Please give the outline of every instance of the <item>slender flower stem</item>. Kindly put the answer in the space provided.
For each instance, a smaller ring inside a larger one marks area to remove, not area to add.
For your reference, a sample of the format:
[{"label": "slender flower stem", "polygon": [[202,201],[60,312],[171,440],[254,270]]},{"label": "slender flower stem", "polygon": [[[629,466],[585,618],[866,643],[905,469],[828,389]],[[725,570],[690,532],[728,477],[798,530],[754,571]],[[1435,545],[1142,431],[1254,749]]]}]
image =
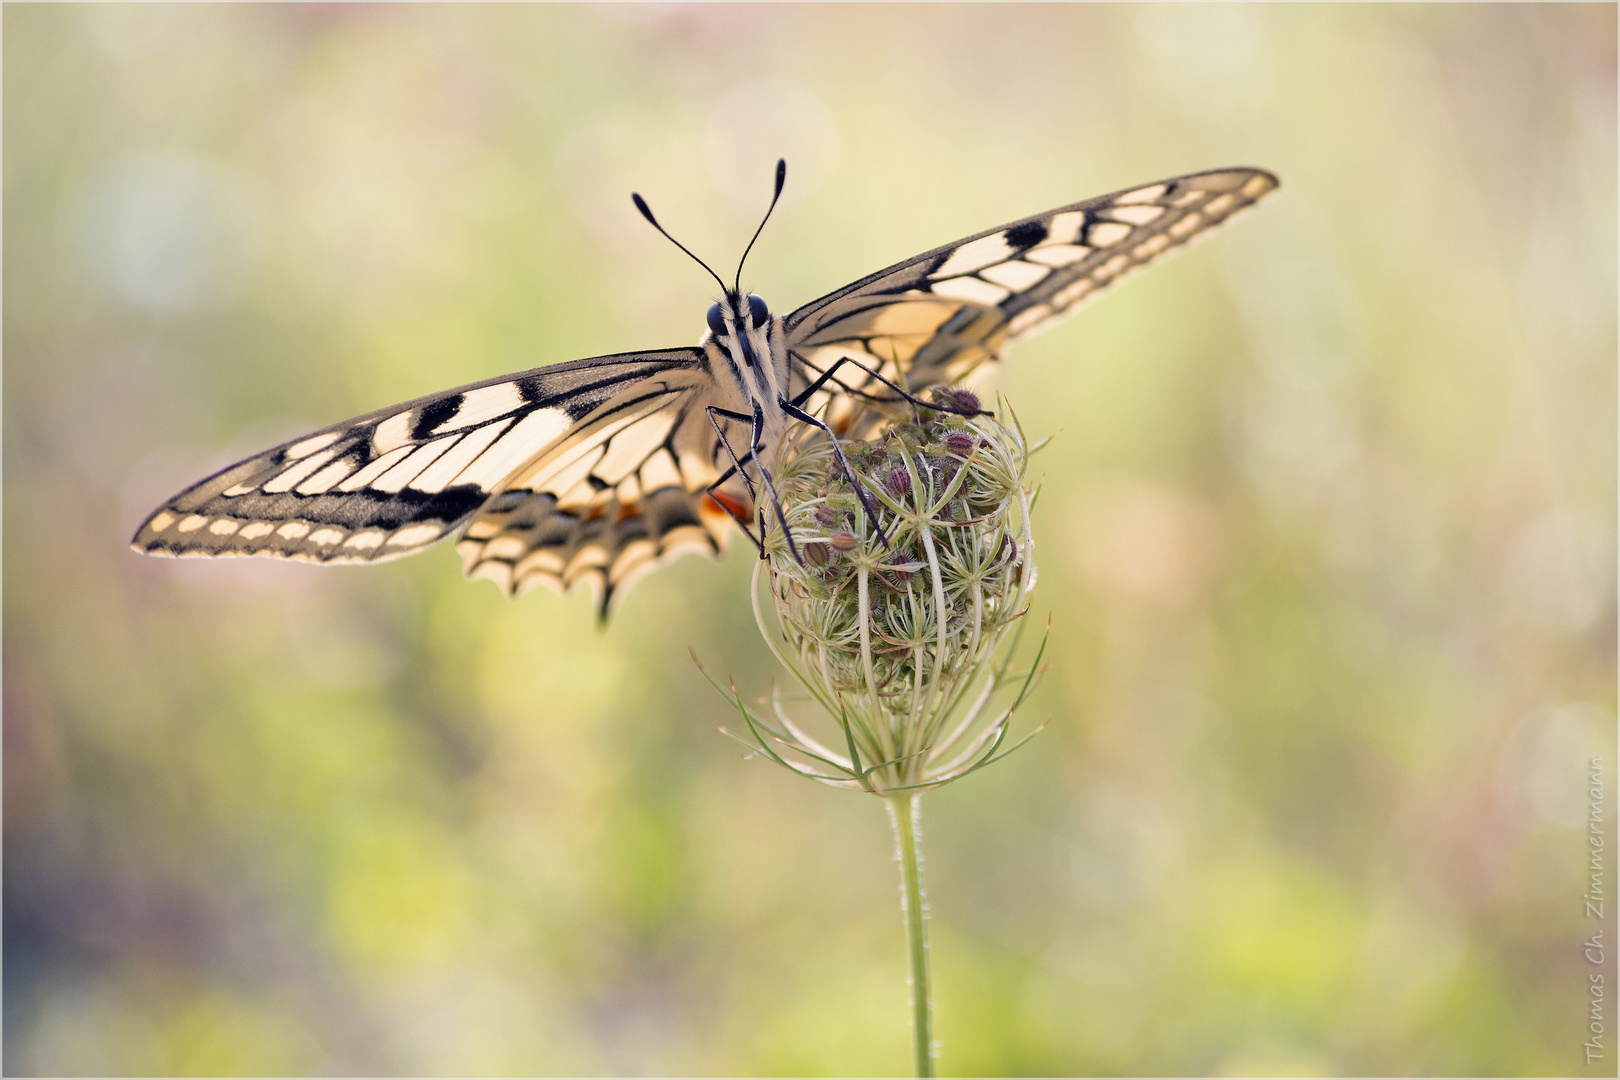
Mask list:
[{"label": "slender flower stem", "polygon": [[934,1077],[934,1066],[932,1048],[932,1010],[926,918],[927,912],[921,877],[920,840],[920,794],[893,796],[886,800],[890,818],[896,834],[902,877],[902,911],[906,924],[910,957],[915,1067],[917,1077]]}]

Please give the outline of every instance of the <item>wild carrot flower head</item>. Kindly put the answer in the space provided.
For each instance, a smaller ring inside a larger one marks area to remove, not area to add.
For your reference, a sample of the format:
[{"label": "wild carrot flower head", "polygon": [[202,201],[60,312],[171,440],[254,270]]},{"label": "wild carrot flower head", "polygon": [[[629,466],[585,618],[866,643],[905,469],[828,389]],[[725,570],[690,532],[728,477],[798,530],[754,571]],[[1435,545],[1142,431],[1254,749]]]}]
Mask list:
[{"label": "wild carrot flower head", "polygon": [[[826,439],[805,437],[790,444],[781,458],[778,488],[793,550],[779,527],[766,538],[767,559],[756,573],[755,614],[768,644],[836,723],[836,733],[823,741],[810,735],[773,694],[771,717],[763,719],[737,699],[757,751],[798,772],[829,783],[885,795],[936,787],[999,758],[1013,711],[1028,691],[1034,671],[1013,673],[1001,647],[1024,614],[1035,579],[1030,522],[1031,494],[1023,486],[1028,450],[1021,430],[986,414],[971,417],[920,408],[907,419],[891,424],[870,442],[842,444],[853,482]],[[934,400],[956,408],[979,405],[965,390],[940,390]],[[759,576],[767,576],[773,619],[763,612]],[[1016,700],[997,709],[997,690],[1017,685]]]}]

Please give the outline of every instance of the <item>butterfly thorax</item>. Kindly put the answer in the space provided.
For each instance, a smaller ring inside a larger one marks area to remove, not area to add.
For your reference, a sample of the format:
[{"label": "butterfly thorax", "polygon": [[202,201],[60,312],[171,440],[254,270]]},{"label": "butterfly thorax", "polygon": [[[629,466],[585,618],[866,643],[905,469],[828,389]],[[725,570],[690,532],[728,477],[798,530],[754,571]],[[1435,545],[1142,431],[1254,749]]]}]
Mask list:
[{"label": "butterfly thorax", "polygon": [[[756,456],[759,463],[768,469],[787,427],[782,405],[789,375],[786,339],[781,317],[770,313],[765,301],[757,295],[731,292],[709,307],[708,330],[701,341],[715,381],[710,405],[730,413],[761,417],[762,429]],[[739,455],[750,445],[752,433],[749,424],[736,420],[719,420]]]}]

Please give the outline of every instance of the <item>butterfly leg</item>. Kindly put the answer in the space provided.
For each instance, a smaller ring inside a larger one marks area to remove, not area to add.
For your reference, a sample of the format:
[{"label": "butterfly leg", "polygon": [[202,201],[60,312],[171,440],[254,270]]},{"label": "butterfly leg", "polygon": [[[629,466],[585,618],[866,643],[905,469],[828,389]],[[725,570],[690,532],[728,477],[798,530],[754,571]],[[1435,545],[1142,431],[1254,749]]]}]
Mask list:
[{"label": "butterfly leg", "polygon": [[[798,551],[791,532],[786,522],[783,508],[770,471],[758,458],[758,453],[763,447],[764,413],[757,401],[754,406],[752,418],[753,426],[750,445],[749,456],[753,457],[760,473],[761,479],[766,487],[784,536],[794,560],[802,566],[803,560]],[[761,539],[764,535],[764,513],[761,509]],[[763,546],[760,551],[764,557]]]},{"label": "butterfly leg", "polygon": [[734,475],[741,478],[747,489],[751,502],[757,503],[757,491],[744,466],[744,462],[755,458],[755,451],[752,447],[740,457],[733,448],[719,422],[720,418],[739,421],[752,421],[752,416],[708,405],[705,411],[720,443],[733,464],[703,491],[709,497],[727,513],[759,551],[762,558],[766,557],[761,537],[757,539],[750,527],[732,508],[727,501],[713,497],[719,488]]},{"label": "butterfly leg", "polygon": [[827,434],[838,463],[855,491],[869,520],[887,549],[890,545],[889,539],[884,531],[868,494],[850,466],[842,450],[839,439],[826,423],[792,402],[783,401],[781,405],[785,414],[793,419],[819,428]]},{"label": "butterfly leg", "polygon": [[[759,470],[794,560],[803,563],[786,522],[780,499],[769,471],[759,461],[758,452],[763,446],[764,412],[756,406],[751,416],[709,405],[705,410],[720,442],[732,462],[732,467],[704,490],[711,498],[716,490],[733,475],[739,475],[747,487],[751,501],[758,502],[756,489],[744,466],[745,462],[752,460]],[[719,423],[719,418],[751,422],[750,448],[740,456],[735,452]],[[757,539],[746,524],[723,500],[713,499],[735,520],[759,551],[762,559],[766,557],[763,541],[764,529],[764,513],[761,509],[760,535]]]},{"label": "butterfly leg", "polygon": [[[739,466],[728,467],[714,482],[704,489],[705,494],[711,495],[733,476],[739,474]],[[712,499],[738,523],[756,546],[760,548],[760,544],[748,530],[748,525],[742,521],[728,505],[719,499]],[[741,465],[756,459],[755,451],[751,449],[737,459]],[[783,521],[784,534],[788,536],[790,548],[798,560],[798,554],[791,536],[791,532]],[[775,490],[770,485],[767,470],[761,469],[762,474],[766,476],[770,495],[775,499]],[[779,500],[777,503],[779,520],[781,519]]]},{"label": "butterfly leg", "polygon": [[716,487],[734,475],[740,476],[746,486],[751,501],[757,501],[757,493],[753,482],[743,466],[743,461],[753,457],[755,452],[752,448],[740,458],[730,444],[719,422],[720,418],[751,423],[755,418],[749,415],[709,405],[705,411],[720,443],[732,462],[732,466],[711,488]]},{"label": "butterfly leg", "polygon": [[[892,389],[903,399],[919,407],[966,416],[981,415],[991,415],[987,410],[971,410],[945,405],[935,402],[924,402],[877,372],[867,368],[848,356],[840,358],[789,403],[795,406],[802,406],[833,377],[834,373],[845,364],[849,364]],[[845,392],[867,396],[849,388],[840,385]]]}]

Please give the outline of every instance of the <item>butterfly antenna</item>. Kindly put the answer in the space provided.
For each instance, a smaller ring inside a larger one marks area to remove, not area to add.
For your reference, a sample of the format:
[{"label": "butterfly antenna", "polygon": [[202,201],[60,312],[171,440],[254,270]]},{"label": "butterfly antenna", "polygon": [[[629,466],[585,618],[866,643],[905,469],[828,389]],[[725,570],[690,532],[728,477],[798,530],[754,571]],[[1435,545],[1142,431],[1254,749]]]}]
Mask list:
[{"label": "butterfly antenna", "polygon": [[742,258],[739,262],[734,292],[740,294],[740,274],[747,257],[762,231],[781,195],[785,184],[786,164],[784,159],[779,159],[776,167],[773,197],[765,215],[746,249]]},{"label": "butterfly antenna", "polygon": [[632,199],[635,206],[651,225],[666,238],[696,262],[716,280],[723,292],[727,292],[724,283],[707,263],[702,260],[672,236],[658,223],[644,199],[637,193],[632,193]]}]

